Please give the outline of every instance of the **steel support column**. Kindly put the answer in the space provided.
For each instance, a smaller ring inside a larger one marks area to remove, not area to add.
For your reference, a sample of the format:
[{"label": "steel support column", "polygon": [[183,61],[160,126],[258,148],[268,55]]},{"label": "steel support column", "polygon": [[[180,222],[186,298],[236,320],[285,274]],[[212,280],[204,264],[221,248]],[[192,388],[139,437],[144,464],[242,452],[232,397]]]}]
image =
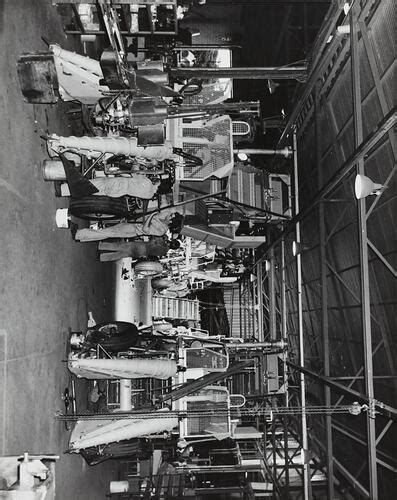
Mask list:
[{"label": "steel support column", "polygon": [[288,341],[287,330],[287,316],[286,293],[286,274],[285,251],[285,240],[286,239],[282,238],[281,243],[281,336],[285,343],[289,342]]},{"label": "steel support column", "polygon": [[[281,283],[280,287],[281,303],[280,305],[281,309],[281,336],[285,346],[288,346],[287,318],[288,310],[287,312],[286,291],[286,274],[285,251],[285,240],[286,239],[282,238],[281,245]],[[283,370],[283,383],[285,390],[285,406],[288,406],[289,402],[288,387],[288,372],[286,363],[287,355],[287,351],[283,351],[282,358],[284,363]]]},{"label": "steel support column", "polygon": [[[280,300],[281,324],[281,335],[284,345],[288,346],[287,317],[286,288],[286,273],[285,250],[285,239],[282,237],[281,244],[281,261],[280,265],[281,269]],[[284,415],[282,419],[283,425],[284,449],[284,473],[285,475],[284,480],[283,497],[287,500],[290,498],[290,487],[289,470],[288,427],[288,417]],[[288,369],[286,363],[287,355],[287,351],[283,351],[282,358],[284,363],[283,370],[283,384],[285,389],[284,398],[284,403],[287,408],[289,405],[288,382]]]},{"label": "steel support column", "polygon": [[270,268],[268,272],[269,298],[268,296],[269,312],[269,323],[270,339],[274,341],[277,337],[276,311],[277,307],[276,301],[275,278],[275,252],[273,247],[269,254],[269,258]]},{"label": "steel support column", "polygon": [[[304,368],[305,362],[304,342],[303,319],[302,284],[302,267],[301,254],[299,253],[296,257],[297,287],[298,317],[299,351],[299,359],[300,367]],[[304,410],[306,403],[306,397],[305,376],[303,371],[300,371],[300,375],[299,379],[300,385],[300,394],[302,410],[301,419],[302,445],[304,456],[308,451],[308,444],[307,423],[306,414]],[[293,138],[294,181],[295,215],[299,214],[299,188],[298,169],[297,140],[296,131],[294,129]],[[303,466],[303,496],[304,500],[308,500],[311,498],[310,479],[310,471],[309,464],[305,458]],[[301,238],[300,221],[295,225],[296,235],[296,242],[301,243]]]},{"label": "steel support column", "polygon": [[[324,199],[319,204],[319,223],[320,253],[319,257],[320,263],[321,308],[321,333],[323,341],[323,361],[324,375],[329,377],[330,375],[329,339],[328,320],[328,303],[327,280],[326,249],[327,236],[326,231],[325,206]],[[327,484],[327,496],[328,500],[334,500],[334,481],[333,458],[332,435],[332,418],[329,413],[325,416],[326,450]],[[319,87],[322,82],[317,82],[315,90],[315,131],[316,159],[318,174],[318,187],[319,191],[323,187],[324,179],[324,175],[322,161],[322,152],[320,126],[320,96]],[[326,407],[331,407],[331,391],[329,387],[324,385],[324,402]]]},{"label": "steel support column", "polygon": [[256,267],[256,274],[257,280],[253,283],[254,287],[254,291],[256,288],[255,306],[258,306],[257,314],[258,316],[258,341],[263,342],[265,337],[264,328],[264,315],[263,306],[264,308],[263,299],[263,274],[262,263],[259,263]]},{"label": "steel support column", "polygon": [[[364,354],[364,369],[366,392],[370,406],[374,400],[373,368],[372,347],[371,314],[368,254],[368,245],[366,215],[366,200],[363,198],[358,201],[359,234],[360,256],[361,288],[362,319]],[[358,21],[357,8],[354,4],[350,11],[350,33],[351,55],[354,131],[355,147],[359,147],[363,140],[363,131],[361,97],[360,64],[358,52]],[[374,500],[378,500],[378,485],[376,451],[376,439],[375,412],[367,411],[367,442],[369,477],[369,489],[370,497]],[[365,175],[364,158],[360,157],[357,163],[357,174]]]},{"label": "steel support column", "polygon": [[[289,474],[289,464],[288,462],[289,458],[288,435],[289,437],[288,426],[288,417],[284,416],[282,420],[283,422],[283,428],[284,446],[285,476],[284,481],[285,479],[285,486],[283,492],[284,492],[283,497],[287,499],[290,499],[289,492],[289,487],[290,483]],[[288,401],[288,395],[286,391],[287,396],[285,397]]]}]

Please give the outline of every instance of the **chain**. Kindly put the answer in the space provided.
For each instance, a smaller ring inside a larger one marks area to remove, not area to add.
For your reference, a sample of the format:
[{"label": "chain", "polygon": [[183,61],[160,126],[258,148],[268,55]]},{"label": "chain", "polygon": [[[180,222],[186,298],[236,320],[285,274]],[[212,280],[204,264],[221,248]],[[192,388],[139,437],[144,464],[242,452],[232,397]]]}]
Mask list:
[{"label": "chain", "polygon": [[[147,419],[176,418],[180,419],[187,418],[191,419],[193,418],[230,416],[232,412],[230,409],[194,410],[187,411],[141,411],[109,413],[82,413],[70,415],[66,414],[56,413],[56,418],[60,420],[108,420],[131,419]],[[271,418],[276,415],[300,415],[304,414],[311,415],[329,415],[338,413],[351,414],[352,405],[343,405],[338,407],[328,406],[285,407],[271,408],[239,408],[239,416],[263,416]]]}]

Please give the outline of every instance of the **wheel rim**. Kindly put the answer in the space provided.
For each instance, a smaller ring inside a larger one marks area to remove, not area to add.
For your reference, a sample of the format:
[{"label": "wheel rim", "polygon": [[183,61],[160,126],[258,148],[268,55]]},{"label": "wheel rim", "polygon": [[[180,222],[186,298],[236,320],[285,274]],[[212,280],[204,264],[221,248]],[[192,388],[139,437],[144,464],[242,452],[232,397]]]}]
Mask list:
[{"label": "wheel rim", "polygon": [[99,328],[98,330],[103,333],[109,335],[118,331],[118,328],[116,324],[107,324],[109,325],[105,325]]}]

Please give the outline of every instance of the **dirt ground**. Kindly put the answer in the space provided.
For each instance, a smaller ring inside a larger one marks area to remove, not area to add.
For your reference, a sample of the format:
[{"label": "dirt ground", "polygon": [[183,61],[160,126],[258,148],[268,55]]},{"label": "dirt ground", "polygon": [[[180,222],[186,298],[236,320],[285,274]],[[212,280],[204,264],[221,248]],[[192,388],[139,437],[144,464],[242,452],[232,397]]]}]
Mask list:
[{"label": "dirt ground", "polygon": [[23,101],[17,78],[16,63],[19,53],[47,49],[40,37],[61,43],[64,48],[71,47],[62,30],[61,21],[50,0],[2,0],[0,4],[0,44],[2,51],[0,58],[0,113],[2,118],[0,136],[0,227],[1,231],[0,274],[1,297],[0,308],[0,454],[19,454],[26,451],[36,454],[60,454],[56,467],[57,495],[58,500],[95,499],[105,498],[110,480],[117,478],[116,464],[109,462],[93,467],[88,467],[80,456],[65,454],[69,435],[62,422],[55,419],[54,413],[64,407],[60,395],[69,380],[65,362],[66,342],[69,330],[85,329],[88,311],[92,311],[99,322],[108,319],[112,306],[112,264],[100,264],[96,259],[96,244],[81,244],[73,241],[69,230],[55,228],[55,208],[67,206],[67,200],[54,197],[54,183],[42,181],[41,162],[47,155],[40,135],[48,131],[68,135],[70,131],[67,126],[61,106],[34,106]]}]

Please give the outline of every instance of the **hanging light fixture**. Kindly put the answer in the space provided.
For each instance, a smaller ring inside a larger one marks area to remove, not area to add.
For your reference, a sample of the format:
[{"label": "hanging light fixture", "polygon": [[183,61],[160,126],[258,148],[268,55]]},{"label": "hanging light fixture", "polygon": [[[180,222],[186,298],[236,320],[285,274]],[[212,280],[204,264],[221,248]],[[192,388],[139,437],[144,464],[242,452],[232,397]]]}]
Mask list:
[{"label": "hanging light fixture", "polygon": [[361,199],[366,197],[370,195],[380,195],[384,185],[373,182],[369,177],[359,174],[355,178],[355,195],[357,199]]},{"label": "hanging light fixture", "polygon": [[239,153],[238,152],[237,157],[240,161],[247,161],[248,159],[248,155],[245,153]]},{"label": "hanging light fixture", "polygon": [[277,88],[278,86],[279,88],[280,84],[275,82],[274,80],[268,79],[267,82],[267,87],[269,91],[270,94],[274,94]]},{"label": "hanging light fixture", "polygon": [[348,25],[341,25],[337,27],[336,32],[336,36],[342,37],[350,35],[350,26]]}]

